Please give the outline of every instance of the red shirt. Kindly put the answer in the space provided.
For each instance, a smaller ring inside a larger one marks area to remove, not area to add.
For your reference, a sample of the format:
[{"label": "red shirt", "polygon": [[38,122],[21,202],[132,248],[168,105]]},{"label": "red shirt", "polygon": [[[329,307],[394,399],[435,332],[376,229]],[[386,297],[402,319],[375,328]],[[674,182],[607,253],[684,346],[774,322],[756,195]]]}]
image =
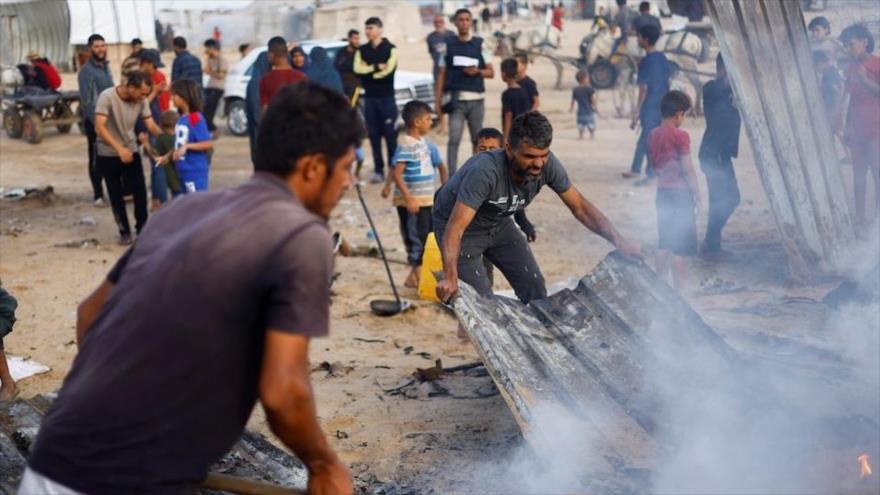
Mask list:
[{"label": "red shirt", "polygon": [[563,26],[563,11],[561,7],[554,7],[552,11],[551,26],[561,31]]},{"label": "red shirt", "polygon": [[283,69],[273,70],[263,75],[260,81],[259,90],[261,107],[267,105],[280,88],[286,85],[296,83],[307,79],[307,76],[302,72],[296,69]]},{"label": "red shirt", "polygon": [[865,69],[868,79],[876,84],[880,82],[880,57],[872,55],[864,62],[856,61],[850,62],[846,72],[846,86],[850,96],[850,100],[846,126],[844,134],[848,142],[857,142],[875,139],[880,135],[880,96],[871,93],[862,81],[858,73],[861,67]]},{"label": "red shirt", "polygon": [[690,139],[687,132],[678,128],[661,125],[652,131],[648,138],[648,152],[658,179],[657,189],[691,189],[687,182],[681,158],[690,154]]},{"label": "red shirt", "polygon": [[61,86],[62,81],[60,76],[54,66],[45,59],[37,59],[33,61],[33,65],[41,69],[45,75],[47,83],[51,89],[56,90]]},{"label": "red shirt", "polygon": [[[170,109],[170,104],[171,94],[169,90],[165,89],[156,96],[160,111],[164,112]],[[166,82],[166,78],[162,72],[156,69],[151,76],[151,81],[154,87],[155,86]]]}]

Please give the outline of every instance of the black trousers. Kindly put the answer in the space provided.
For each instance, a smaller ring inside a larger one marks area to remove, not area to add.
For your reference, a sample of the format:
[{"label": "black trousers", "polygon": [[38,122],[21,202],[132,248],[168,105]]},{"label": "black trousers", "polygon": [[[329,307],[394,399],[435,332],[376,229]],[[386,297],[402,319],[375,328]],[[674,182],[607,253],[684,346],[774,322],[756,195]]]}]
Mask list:
[{"label": "black trousers", "polygon": [[384,175],[384,162],[382,154],[382,138],[385,138],[389,163],[396,148],[397,140],[397,133],[395,127],[398,114],[395,98],[393,96],[376,98],[368,97],[363,97],[365,123],[373,155],[374,165],[374,172]]},{"label": "black trousers", "polygon": [[209,88],[205,88],[205,98],[204,113],[207,123],[208,129],[213,132],[216,128],[214,122],[215,114],[221,98],[224,93],[224,89]]},{"label": "black trousers", "polygon": [[734,168],[731,157],[721,154],[710,157],[701,157],[701,168],[706,176],[709,199],[708,222],[704,244],[704,251],[717,251],[721,249],[722,231],[728,220],[739,204],[741,199]]},{"label": "black trousers", "polygon": [[[531,300],[547,298],[547,292],[544,278],[524,236],[511,218],[504,218],[499,224],[488,230],[465,232],[461,242],[461,247],[458,264],[458,278],[474,287],[479,294],[492,295],[492,284],[486,270],[485,261],[487,259],[504,274],[520,301],[527,304]],[[438,242],[442,246],[445,225],[441,226],[435,217],[434,226]]]},{"label": "black trousers", "polygon": [[88,165],[88,172],[93,191],[93,199],[96,200],[104,197],[102,185],[101,181],[102,177],[96,166],[96,133],[94,123],[87,119],[83,119],[84,127],[87,139]]},{"label": "black trousers", "polygon": [[120,235],[132,234],[126,210],[123,184],[129,188],[134,197],[135,232],[140,233],[148,219],[147,204],[147,196],[141,158],[139,153],[134,153],[133,163],[124,164],[118,156],[107,157],[103,156],[97,156],[97,167],[106,182],[114,217],[119,229]]}]

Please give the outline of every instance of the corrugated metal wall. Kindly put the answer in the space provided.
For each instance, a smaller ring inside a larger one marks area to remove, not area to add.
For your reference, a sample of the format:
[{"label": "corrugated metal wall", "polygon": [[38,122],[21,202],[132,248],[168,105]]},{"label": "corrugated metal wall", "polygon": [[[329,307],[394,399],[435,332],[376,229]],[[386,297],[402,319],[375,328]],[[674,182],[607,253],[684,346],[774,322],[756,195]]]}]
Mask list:
[{"label": "corrugated metal wall", "polygon": [[63,0],[30,0],[32,1],[0,2],[0,65],[7,66],[23,63],[28,52],[34,50],[40,53],[62,69],[68,69],[70,65],[72,50],[69,44],[70,30],[70,15],[67,2]]},{"label": "corrugated metal wall", "polygon": [[806,279],[816,272],[816,266],[832,272],[846,265],[855,237],[832,135],[824,107],[814,102],[822,102],[799,1],[792,0],[708,0],[707,5],[755,157],[755,161],[774,215],[782,242],[787,251],[793,275]]}]

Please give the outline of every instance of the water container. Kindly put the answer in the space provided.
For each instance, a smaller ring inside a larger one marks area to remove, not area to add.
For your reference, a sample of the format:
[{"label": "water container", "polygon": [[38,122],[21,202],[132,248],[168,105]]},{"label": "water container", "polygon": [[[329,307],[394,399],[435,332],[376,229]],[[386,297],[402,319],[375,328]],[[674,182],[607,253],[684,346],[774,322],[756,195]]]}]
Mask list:
[{"label": "water container", "polygon": [[420,299],[440,302],[435,290],[437,281],[433,272],[442,272],[443,266],[441,252],[433,232],[427,236],[423,257],[421,272],[420,283],[418,289]]}]

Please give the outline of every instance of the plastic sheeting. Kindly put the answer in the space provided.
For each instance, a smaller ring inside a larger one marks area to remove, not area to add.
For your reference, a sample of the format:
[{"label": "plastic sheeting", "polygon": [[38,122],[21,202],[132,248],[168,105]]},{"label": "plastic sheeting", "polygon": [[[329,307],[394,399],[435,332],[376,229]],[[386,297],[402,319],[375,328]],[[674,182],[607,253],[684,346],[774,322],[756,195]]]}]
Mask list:
[{"label": "plastic sheeting", "polygon": [[26,62],[26,55],[31,51],[36,51],[48,58],[54,63],[64,65],[69,61],[71,51],[69,46],[70,28],[70,14],[67,2],[55,0],[33,0],[29,1],[0,1],[0,65],[7,67]]},{"label": "plastic sheeting", "polygon": [[129,43],[132,38],[138,37],[148,46],[155,46],[156,39],[154,21],[153,2],[140,0],[68,0],[70,15],[69,44],[86,44],[89,36],[93,33],[100,33],[108,44],[121,43]]}]

